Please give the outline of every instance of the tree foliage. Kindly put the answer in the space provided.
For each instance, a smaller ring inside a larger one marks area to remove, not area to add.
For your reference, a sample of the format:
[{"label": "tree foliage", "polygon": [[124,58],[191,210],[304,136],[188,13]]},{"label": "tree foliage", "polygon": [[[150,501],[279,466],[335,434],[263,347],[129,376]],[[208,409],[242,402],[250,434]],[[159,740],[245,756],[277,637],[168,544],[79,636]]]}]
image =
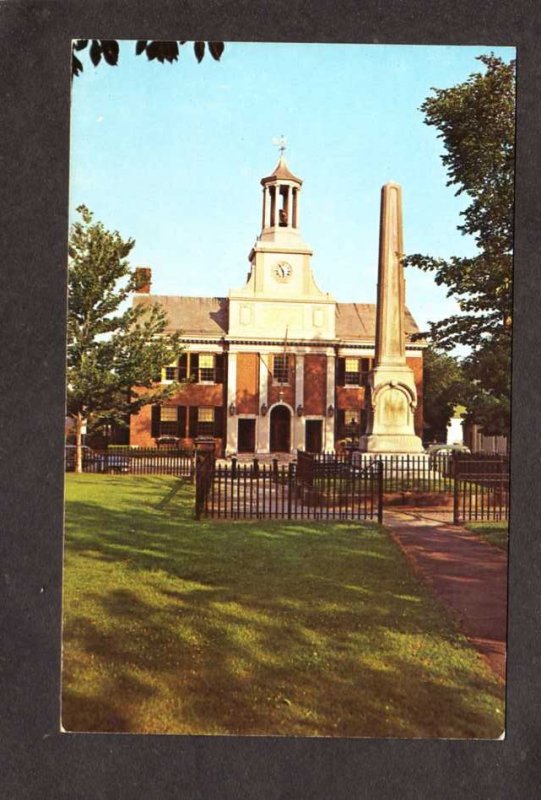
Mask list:
[{"label": "tree foliage", "polygon": [[[119,57],[119,44],[117,40],[78,39],[73,42],[72,49],[72,76],[78,76],[83,70],[83,64],[77,54],[86,49],[92,63],[96,68],[102,60],[110,66],[117,66]],[[145,53],[149,61],[156,60],[162,63],[166,62],[171,63],[178,60],[180,53],[180,48],[189,43],[182,41],[137,40],[135,47],[135,54],[140,55]],[[202,61],[207,50],[215,61],[220,59],[225,47],[223,42],[216,42],[194,41],[193,45],[194,53],[198,63]]]},{"label": "tree foliage", "polygon": [[423,416],[426,430],[425,434],[429,439],[445,440],[447,427],[456,406],[465,402],[467,392],[463,368],[457,358],[429,346],[424,352],[423,395]]},{"label": "tree foliage", "polygon": [[469,198],[459,230],[465,235],[474,237],[477,248],[475,256],[445,259],[417,254],[406,257],[405,264],[433,273],[436,284],[447,286],[447,295],[456,298],[461,312],[430,324],[429,338],[437,347],[448,351],[461,344],[472,350],[464,362],[464,369],[472,384],[468,406],[469,418],[482,424],[486,433],[502,433],[508,430],[512,313],[512,276],[514,185],[515,91],[515,62],[506,63],[492,54],[478,57],[486,69],[470,76],[467,81],[447,89],[437,89],[421,106],[426,124],[437,128],[445,148],[442,160],[447,170],[448,184],[457,187],[456,194]]},{"label": "tree foliage", "polygon": [[148,313],[140,308],[124,307],[132,292],[137,289],[136,274],[131,271],[127,258],[134,245],[133,239],[124,240],[118,232],[109,232],[100,222],[94,222],[92,213],[83,205],[77,209],[81,219],[72,225],[69,243],[67,354],[67,412],[75,421],[75,430],[79,445],[82,423],[86,422],[89,430],[99,430],[109,423],[125,424],[128,415],[136,413],[146,404],[162,401],[177,389],[178,385],[156,386],[155,379],[163,366],[172,362],[181,352],[178,334],[169,335],[165,333],[167,321],[163,309],[156,303]]}]

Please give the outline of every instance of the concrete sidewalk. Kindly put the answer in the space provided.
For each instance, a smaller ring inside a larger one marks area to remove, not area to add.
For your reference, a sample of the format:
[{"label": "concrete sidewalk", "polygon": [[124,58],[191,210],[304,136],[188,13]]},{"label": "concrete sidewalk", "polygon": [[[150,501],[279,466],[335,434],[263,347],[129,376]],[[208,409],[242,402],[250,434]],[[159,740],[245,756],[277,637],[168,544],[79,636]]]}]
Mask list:
[{"label": "concrete sidewalk", "polygon": [[432,514],[430,509],[410,509],[406,511],[385,510],[384,523],[392,532],[393,537],[401,548],[419,576],[427,582],[433,593],[448,609],[461,630],[485,659],[498,677],[505,681],[507,610],[507,554],[482,540],[472,532],[438,518],[440,514]]}]

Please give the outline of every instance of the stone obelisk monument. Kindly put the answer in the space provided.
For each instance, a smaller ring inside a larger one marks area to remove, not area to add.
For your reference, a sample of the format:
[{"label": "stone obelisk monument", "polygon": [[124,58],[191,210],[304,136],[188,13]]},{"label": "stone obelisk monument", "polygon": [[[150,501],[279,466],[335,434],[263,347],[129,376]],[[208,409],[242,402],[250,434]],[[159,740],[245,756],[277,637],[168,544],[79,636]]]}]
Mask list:
[{"label": "stone obelisk monument", "polygon": [[400,184],[388,183],[382,187],[381,205],[376,328],[375,363],[369,377],[368,417],[367,432],[361,439],[360,446],[363,451],[378,453],[423,453],[422,440],[415,434],[414,419],[417,397],[413,372],[406,362],[405,347],[405,283],[403,270],[402,194]]}]

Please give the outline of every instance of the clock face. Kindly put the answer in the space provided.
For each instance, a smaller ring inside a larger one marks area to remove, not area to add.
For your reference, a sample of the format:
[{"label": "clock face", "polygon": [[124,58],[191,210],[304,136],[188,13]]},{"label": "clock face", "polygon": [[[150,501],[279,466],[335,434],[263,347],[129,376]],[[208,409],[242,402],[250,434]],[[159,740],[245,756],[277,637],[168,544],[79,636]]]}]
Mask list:
[{"label": "clock face", "polygon": [[291,276],[292,272],[292,267],[287,261],[283,261],[276,264],[273,269],[273,273],[275,278],[280,281],[284,281],[288,280]]}]

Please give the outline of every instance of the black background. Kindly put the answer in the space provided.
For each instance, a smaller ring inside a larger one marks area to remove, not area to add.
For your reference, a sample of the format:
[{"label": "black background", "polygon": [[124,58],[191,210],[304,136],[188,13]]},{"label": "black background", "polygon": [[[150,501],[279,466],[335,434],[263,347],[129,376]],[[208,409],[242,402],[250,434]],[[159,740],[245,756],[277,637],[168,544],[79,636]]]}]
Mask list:
[{"label": "black background", "polygon": [[[540,723],[539,704],[540,535],[540,462],[541,282],[540,278],[541,76],[539,3],[526,1],[432,0],[348,2],[253,1],[221,2],[11,2],[0,3],[0,212],[0,292],[1,348],[0,483],[2,490],[0,575],[2,640],[0,658],[2,705],[0,740],[0,794],[7,798],[468,798],[528,798],[538,796]],[[63,441],[70,58],[70,39],[77,38],[175,39],[514,45],[518,46],[518,86],[517,171],[511,547],[507,736],[504,742],[460,741],[299,739],[90,734],[64,734],[59,731],[60,632],[63,505]]]}]

